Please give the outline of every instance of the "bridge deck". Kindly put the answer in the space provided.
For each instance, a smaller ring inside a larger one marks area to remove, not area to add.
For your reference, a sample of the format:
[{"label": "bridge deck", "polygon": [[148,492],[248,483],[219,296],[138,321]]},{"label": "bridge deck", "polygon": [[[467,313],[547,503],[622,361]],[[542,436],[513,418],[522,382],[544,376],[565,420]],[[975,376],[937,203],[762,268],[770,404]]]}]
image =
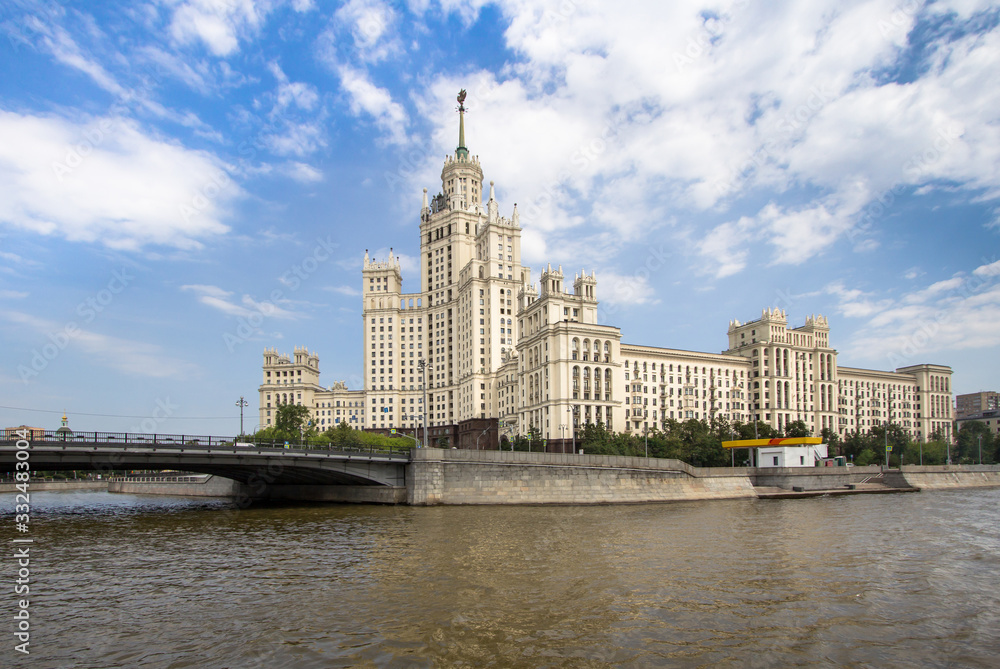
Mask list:
[{"label": "bridge deck", "polygon": [[[98,471],[161,470],[178,470],[218,475],[250,484],[260,481],[277,484],[405,485],[405,467],[410,459],[409,449],[380,450],[360,445],[339,445],[335,449],[306,444],[252,444],[231,438],[178,435],[142,435],[119,433],[77,433],[73,435],[34,432],[27,440],[30,466],[33,471],[93,470]],[[19,435],[7,432],[0,439],[0,471],[14,472]]]}]

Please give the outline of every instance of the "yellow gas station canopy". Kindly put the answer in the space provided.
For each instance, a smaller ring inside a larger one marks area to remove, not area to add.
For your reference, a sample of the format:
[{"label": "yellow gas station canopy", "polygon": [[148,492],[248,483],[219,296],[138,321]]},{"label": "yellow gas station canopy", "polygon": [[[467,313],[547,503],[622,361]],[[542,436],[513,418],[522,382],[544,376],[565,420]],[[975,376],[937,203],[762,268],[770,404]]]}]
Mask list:
[{"label": "yellow gas station canopy", "polygon": [[750,448],[770,446],[795,446],[819,444],[823,443],[822,437],[785,437],[787,438],[753,439],[726,441],[722,441],[723,448]]}]

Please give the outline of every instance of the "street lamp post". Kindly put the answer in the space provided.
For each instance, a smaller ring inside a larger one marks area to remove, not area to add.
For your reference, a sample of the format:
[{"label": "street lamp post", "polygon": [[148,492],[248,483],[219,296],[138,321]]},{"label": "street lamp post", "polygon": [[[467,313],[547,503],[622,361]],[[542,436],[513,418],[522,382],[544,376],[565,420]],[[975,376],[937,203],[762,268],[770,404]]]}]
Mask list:
[{"label": "street lamp post", "polygon": [[889,467],[889,458],[888,435],[888,421],[885,426],[885,458],[886,462],[885,466],[887,470]]},{"label": "street lamp post", "polygon": [[572,452],[576,455],[577,449],[576,450],[575,430],[575,426],[574,421],[575,415],[573,407],[568,407],[567,411],[570,415],[569,429],[570,429],[572,435],[572,439],[573,447]]},{"label": "street lamp post", "polygon": [[426,374],[428,365],[425,358],[420,358],[418,362],[418,369],[420,370],[422,383],[423,397],[423,447],[428,449],[428,439],[427,422],[428,410],[429,408],[427,402],[427,381]]},{"label": "street lamp post", "polygon": [[481,434],[477,437],[476,448],[477,452],[479,449],[479,441],[483,435],[484,436],[489,431],[490,427],[488,427],[484,430],[483,430]]},{"label": "street lamp post", "polygon": [[248,406],[249,403],[241,396],[239,400],[236,404],[240,409],[240,436],[243,436],[244,430],[244,425],[243,418],[244,420],[243,411],[244,407]]},{"label": "street lamp post", "polygon": [[979,453],[979,464],[982,465],[982,450],[981,448],[982,434],[978,435]]},{"label": "street lamp post", "polygon": [[648,458],[648,425],[644,425],[644,430],[645,452],[645,457]]}]

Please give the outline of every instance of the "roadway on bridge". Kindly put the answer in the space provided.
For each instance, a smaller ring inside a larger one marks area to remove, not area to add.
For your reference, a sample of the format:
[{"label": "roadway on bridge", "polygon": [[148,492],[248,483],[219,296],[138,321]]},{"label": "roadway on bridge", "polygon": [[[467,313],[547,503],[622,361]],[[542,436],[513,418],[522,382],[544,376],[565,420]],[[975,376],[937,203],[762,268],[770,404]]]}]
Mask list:
[{"label": "roadway on bridge", "polygon": [[[410,459],[409,450],[383,451],[359,448],[334,450],[296,444],[240,445],[234,438],[184,435],[156,435],[94,432],[65,435],[54,432],[30,434],[28,453],[31,471],[101,471],[170,470],[211,474],[251,484],[261,480],[278,485],[362,485],[405,486],[405,469]],[[0,437],[0,472],[15,472],[18,434],[9,433]]]}]

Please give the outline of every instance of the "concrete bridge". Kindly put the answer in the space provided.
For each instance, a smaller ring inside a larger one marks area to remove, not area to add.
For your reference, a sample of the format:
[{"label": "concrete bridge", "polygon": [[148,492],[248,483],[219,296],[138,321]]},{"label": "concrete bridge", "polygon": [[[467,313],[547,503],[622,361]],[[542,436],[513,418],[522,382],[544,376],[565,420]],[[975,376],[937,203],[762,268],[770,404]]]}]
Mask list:
[{"label": "concrete bridge", "polygon": [[[244,444],[233,438],[184,435],[157,435],[95,432],[66,435],[55,432],[36,433],[29,435],[28,461],[31,471],[87,471],[174,470],[210,474],[231,479],[254,488],[261,482],[267,485],[282,486],[316,485],[405,487],[409,449],[379,450],[361,447],[323,448],[301,444]],[[0,472],[14,472],[17,459],[17,433],[0,436]]]}]

